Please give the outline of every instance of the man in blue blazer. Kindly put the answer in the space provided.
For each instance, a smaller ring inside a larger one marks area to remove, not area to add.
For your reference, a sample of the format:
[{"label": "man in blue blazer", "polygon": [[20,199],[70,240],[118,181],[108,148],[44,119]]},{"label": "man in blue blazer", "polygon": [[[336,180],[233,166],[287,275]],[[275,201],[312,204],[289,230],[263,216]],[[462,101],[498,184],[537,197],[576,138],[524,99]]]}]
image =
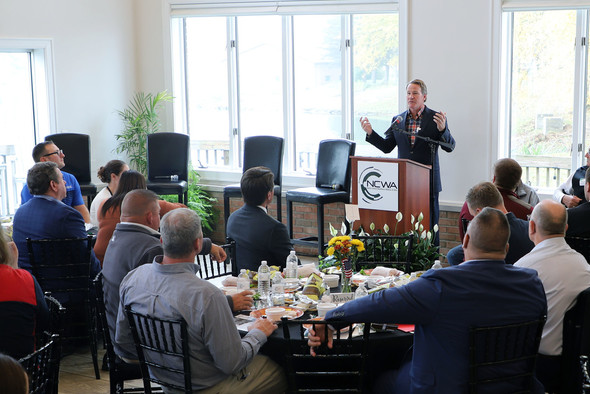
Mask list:
[{"label": "man in blue blazer", "polygon": [[[414,281],[404,286],[384,290],[345,304],[327,313],[326,320],[342,320],[348,322],[402,323],[415,324],[414,346],[411,359],[405,361],[399,370],[387,372],[377,380],[374,392],[383,393],[468,393],[469,365],[469,331],[471,327],[483,327],[525,322],[538,319],[547,314],[547,304],[542,283],[534,270],[519,268],[504,263],[509,233],[509,226],[505,215],[499,210],[487,207],[483,209],[469,225],[463,244],[467,261],[457,266],[429,271]],[[317,333],[311,332],[309,339],[312,354],[316,354],[314,347],[324,342],[323,331]],[[495,392],[515,392],[514,387],[495,387]],[[543,393],[542,385],[536,381],[536,392]],[[509,372],[514,374],[519,369],[514,365]],[[328,347],[333,336],[328,335]]]},{"label": "man in blue blazer", "polygon": [[[48,161],[35,164],[27,173],[27,185],[34,197],[19,207],[15,214],[13,222],[13,239],[19,251],[18,266],[31,272],[31,266],[27,246],[26,238],[39,239],[78,238],[87,237],[84,220],[81,214],[74,208],[65,204],[61,201],[67,193],[62,174],[56,163]],[[100,271],[100,264],[92,251],[92,278]]]},{"label": "man in blue blazer", "polygon": [[293,247],[285,225],[267,214],[267,206],[273,200],[274,182],[274,176],[271,170],[265,167],[253,167],[243,173],[240,185],[243,198],[245,204],[229,217],[227,227],[227,237],[232,238],[236,243],[236,257],[238,270],[243,268],[257,271],[262,260],[266,260],[269,266],[274,265],[284,268],[286,264],[286,259]]},{"label": "man in blue blazer", "polygon": [[438,196],[442,188],[440,173],[438,153],[438,146],[436,146],[433,164],[431,157],[431,152],[428,142],[419,138],[415,138],[403,133],[404,130],[425,137],[448,144],[450,146],[441,146],[443,150],[450,152],[454,150],[455,142],[448,127],[445,113],[434,111],[425,106],[427,95],[427,88],[423,80],[415,79],[406,85],[408,110],[394,117],[391,125],[385,133],[385,139],[374,132],[368,119],[364,117],[360,119],[361,126],[366,133],[366,140],[385,153],[391,152],[394,148],[398,147],[398,158],[412,160],[423,164],[432,166],[434,186],[433,190],[434,204],[430,213],[430,228],[432,229],[438,222],[439,213]]}]

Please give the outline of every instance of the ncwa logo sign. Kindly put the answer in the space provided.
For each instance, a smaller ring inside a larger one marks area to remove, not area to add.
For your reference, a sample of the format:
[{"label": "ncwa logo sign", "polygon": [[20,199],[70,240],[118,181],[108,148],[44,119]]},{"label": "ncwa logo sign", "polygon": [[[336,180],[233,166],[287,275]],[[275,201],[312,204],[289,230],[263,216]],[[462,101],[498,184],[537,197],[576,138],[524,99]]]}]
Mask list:
[{"label": "ncwa logo sign", "polygon": [[398,170],[397,163],[393,163],[359,162],[358,193],[359,208],[396,211],[398,203]]}]

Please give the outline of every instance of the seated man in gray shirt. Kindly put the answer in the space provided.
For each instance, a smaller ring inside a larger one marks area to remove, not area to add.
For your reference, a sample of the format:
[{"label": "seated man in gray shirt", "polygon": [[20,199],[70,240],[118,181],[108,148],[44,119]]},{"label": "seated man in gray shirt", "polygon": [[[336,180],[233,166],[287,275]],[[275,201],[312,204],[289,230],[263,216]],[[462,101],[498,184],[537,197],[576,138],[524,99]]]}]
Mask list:
[{"label": "seated man in gray shirt", "polygon": [[[196,213],[185,207],[168,212],[161,220],[161,237],[164,255],[156,257],[152,264],[146,264],[130,272],[123,280],[120,287],[120,300],[115,343],[125,352],[122,356],[128,359],[136,359],[129,324],[124,310],[127,305],[137,312],[149,314],[160,319],[185,319],[188,327],[192,388],[202,393],[234,392],[239,393],[280,393],[286,390],[286,379],[281,368],[269,358],[256,354],[277,326],[269,320],[259,318],[249,327],[249,331],[242,339],[237,329],[229,306],[221,290],[210,283],[197,277],[194,259],[201,249],[203,240],[200,219]],[[183,385],[183,381],[173,381],[178,385]],[[166,376],[155,375],[166,381]],[[182,369],[182,365],[170,366]]]}]

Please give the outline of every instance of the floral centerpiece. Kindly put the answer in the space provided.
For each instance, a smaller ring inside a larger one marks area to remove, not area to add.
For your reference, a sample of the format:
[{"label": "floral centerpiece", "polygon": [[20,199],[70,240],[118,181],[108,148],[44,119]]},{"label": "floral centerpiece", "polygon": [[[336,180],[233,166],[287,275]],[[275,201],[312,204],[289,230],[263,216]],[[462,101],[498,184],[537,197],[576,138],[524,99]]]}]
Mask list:
[{"label": "floral centerpiece", "polygon": [[325,252],[327,257],[323,259],[319,267],[322,268],[329,265],[339,267],[342,273],[342,292],[350,292],[350,279],[355,268],[355,263],[358,253],[365,250],[363,242],[357,239],[353,239],[347,235],[340,236],[334,236],[328,243],[328,247]]}]

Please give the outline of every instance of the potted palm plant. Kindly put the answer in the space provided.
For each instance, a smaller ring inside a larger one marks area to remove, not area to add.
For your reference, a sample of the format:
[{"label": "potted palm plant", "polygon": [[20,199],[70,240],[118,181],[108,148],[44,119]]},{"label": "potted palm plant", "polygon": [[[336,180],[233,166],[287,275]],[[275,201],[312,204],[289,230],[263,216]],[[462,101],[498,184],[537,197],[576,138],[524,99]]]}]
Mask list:
[{"label": "potted palm plant", "polygon": [[[147,135],[160,131],[161,126],[158,112],[166,102],[172,102],[173,98],[166,90],[155,94],[139,92],[134,95],[126,108],[118,112],[124,124],[124,130],[115,136],[117,141],[116,153],[126,153],[130,166],[143,174],[147,177]],[[205,235],[209,235],[213,232],[218,215],[215,205],[216,199],[209,196],[199,185],[199,176],[189,163],[189,175],[188,206],[199,214],[201,218]],[[165,200],[174,201],[173,196],[161,196]]]}]

